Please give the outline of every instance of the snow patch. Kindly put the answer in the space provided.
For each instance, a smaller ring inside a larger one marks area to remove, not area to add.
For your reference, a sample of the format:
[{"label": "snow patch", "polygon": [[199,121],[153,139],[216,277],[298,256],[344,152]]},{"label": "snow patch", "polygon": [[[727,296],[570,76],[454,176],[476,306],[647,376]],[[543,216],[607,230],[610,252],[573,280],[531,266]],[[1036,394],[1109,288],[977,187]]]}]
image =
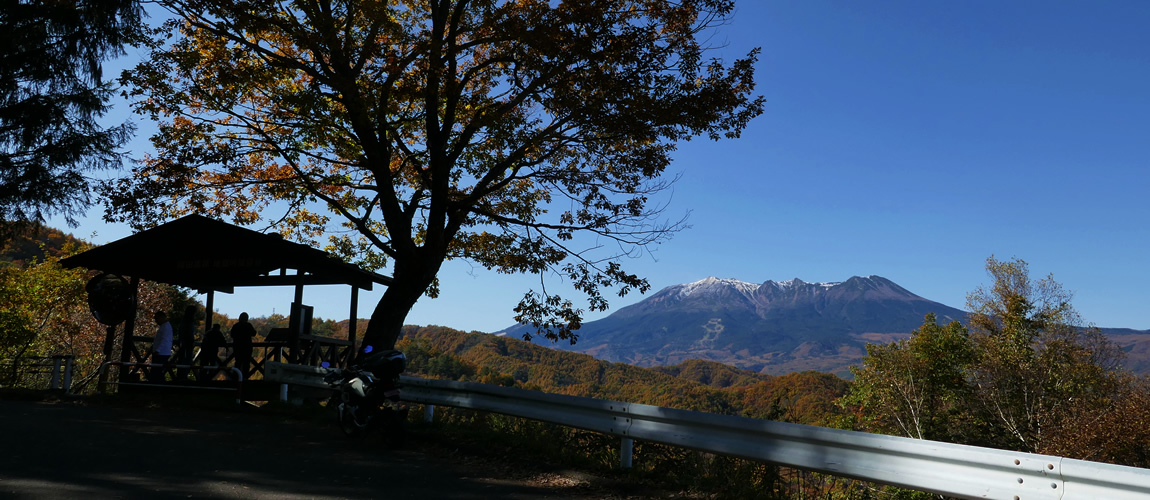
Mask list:
[{"label": "snow patch", "polygon": [[733,279],[721,279],[713,277],[709,277],[702,280],[682,285],[681,284],[678,293],[678,297],[683,298],[696,295],[711,295],[716,294],[726,289],[732,288],[742,294],[750,296],[759,286],[755,284]]},{"label": "snow patch", "polygon": [[690,283],[669,287],[673,294],[680,299],[692,296],[701,296],[714,295],[727,290],[733,290],[747,297],[753,297],[760,287],[769,285],[784,291],[807,285],[828,289],[840,285],[842,281],[830,282],[819,282],[809,283],[797,278],[780,282],[772,281],[767,281],[760,285],[755,284],[735,279],[724,279],[711,277]]},{"label": "snow patch", "polygon": [[824,288],[830,288],[841,284],[843,282],[823,282],[807,283],[798,278],[793,278],[795,279],[779,282],[771,282],[777,287],[784,290],[803,285],[812,285]]}]

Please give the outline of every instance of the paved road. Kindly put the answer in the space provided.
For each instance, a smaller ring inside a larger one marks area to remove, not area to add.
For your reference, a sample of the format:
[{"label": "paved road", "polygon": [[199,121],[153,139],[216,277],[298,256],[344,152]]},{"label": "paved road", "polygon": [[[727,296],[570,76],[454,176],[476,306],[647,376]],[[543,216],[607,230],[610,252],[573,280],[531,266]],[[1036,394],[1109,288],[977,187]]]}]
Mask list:
[{"label": "paved road", "polygon": [[391,498],[482,499],[587,498],[562,491],[518,482],[478,478],[459,464],[415,451],[386,449],[376,440],[358,442],[345,439],[336,428],[241,412],[82,406],[68,402],[0,401],[0,498],[241,498],[245,499],[342,498]]}]

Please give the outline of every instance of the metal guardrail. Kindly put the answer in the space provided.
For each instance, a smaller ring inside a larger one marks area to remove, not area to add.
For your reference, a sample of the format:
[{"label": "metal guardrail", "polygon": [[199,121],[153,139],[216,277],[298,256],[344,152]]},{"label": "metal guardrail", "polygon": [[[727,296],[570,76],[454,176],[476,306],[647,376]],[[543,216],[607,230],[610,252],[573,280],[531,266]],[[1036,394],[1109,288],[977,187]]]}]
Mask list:
[{"label": "metal guardrail", "polygon": [[[71,389],[74,370],[75,356],[70,354],[60,354],[49,356],[32,356],[17,358],[0,366],[0,386],[9,385],[36,389],[45,388],[49,390],[62,390],[65,394],[70,393]],[[18,372],[15,378],[4,377],[11,372]]]},{"label": "metal guardrail", "polygon": [[[1019,500],[1130,500],[1150,498],[1150,470],[1073,459],[771,421],[556,394],[482,384],[402,377],[402,399],[409,402],[483,410],[615,435],[623,439],[622,457],[628,458],[632,438],[830,474],[961,498]],[[273,377],[285,383],[321,387],[324,368],[285,365]]]},{"label": "metal guardrail", "polygon": [[279,397],[280,401],[287,402],[289,385],[294,385],[324,389],[331,389],[330,385],[323,381],[323,377],[332,370],[332,368],[276,362],[269,361],[265,363],[264,372],[264,380],[281,383]]},{"label": "metal guardrail", "polygon": [[264,372],[264,380],[285,384],[319,388],[330,388],[331,386],[323,381],[323,376],[330,372],[331,368],[268,361],[265,365]]},{"label": "metal guardrail", "polygon": [[543,421],[635,439],[685,447],[710,452],[962,498],[1020,500],[1129,500],[1150,498],[1150,470],[1057,457],[739,417],[547,393],[480,384],[403,377],[403,399],[411,402],[476,409]]}]

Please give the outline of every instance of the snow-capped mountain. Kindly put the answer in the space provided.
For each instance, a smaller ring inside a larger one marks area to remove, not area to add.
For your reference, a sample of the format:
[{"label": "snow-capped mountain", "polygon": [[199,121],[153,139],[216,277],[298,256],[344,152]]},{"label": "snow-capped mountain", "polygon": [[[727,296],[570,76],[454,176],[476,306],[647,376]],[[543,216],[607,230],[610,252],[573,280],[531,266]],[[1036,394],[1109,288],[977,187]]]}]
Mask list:
[{"label": "snow-capped mountain", "polygon": [[[756,284],[734,279],[709,278],[690,283],[670,286],[637,303],[621,309],[606,318],[583,325],[576,346],[559,345],[555,347],[588,353],[603,359],[646,366],[678,363],[691,358],[708,359],[771,373],[813,369],[846,374],[846,367],[862,358],[866,341],[887,341],[904,337],[921,324],[926,313],[936,313],[939,322],[964,319],[965,312],[918,296],[880,276],[854,277],[842,282],[809,283],[797,278],[785,281]],[[505,334],[518,335],[523,327],[514,327]]]}]

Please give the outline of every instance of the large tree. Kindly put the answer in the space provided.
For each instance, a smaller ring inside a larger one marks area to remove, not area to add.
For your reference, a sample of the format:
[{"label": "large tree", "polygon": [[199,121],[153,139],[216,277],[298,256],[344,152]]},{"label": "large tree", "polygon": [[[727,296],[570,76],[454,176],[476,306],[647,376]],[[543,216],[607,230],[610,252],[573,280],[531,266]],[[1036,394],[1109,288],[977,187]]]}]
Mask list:
[{"label": "large tree", "polygon": [[[1108,456],[1115,460],[1145,460],[1145,454],[1139,455],[1121,447],[1112,434],[1105,433],[1103,422],[1129,427],[1146,412],[1133,412],[1121,402],[1131,397],[1145,399],[1144,390],[1131,375],[1120,371],[1121,351],[1096,328],[1086,325],[1072,305],[1072,295],[1050,276],[1037,280],[1030,277],[1027,262],[1017,259],[1002,261],[990,256],[985,266],[994,283],[969,293],[967,327],[955,322],[945,327],[936,325],[932,314],[910,339],[882,346],[867,345],[867,356],[859,367],[852,369],[856,377],[848,395],[839,404],[855,412],[858,424],[866,430],[904,434],[914,437],[1048,454],[1069,453],[1074,457]],[[1079,441],[1088,438],[1109,448],[1087,454]]]},{"label": "large tree", "polygon": [[[153,141],[157,150],[131,176],[106,185],[110,219],[145,225],[195,211],[247,225],[261,221],[301,241],[313,242],[328,232],[331,251],[370,268],[390,267],[394,279],[372,314],[364,344],[392,346],[410,309],[421,295],[436,293],[438,272],[445,259],[463,258],[504,273],[558,273],[588,296],[590,310],[607,308],[602,289],[647,289],[646,280],[622,270],[616,257],[661,238],[678,227],[662,220],[651,194],[667,186],[661,178],[677,142],[697,136],[737,137],[748,121],[762,112],[763,98],[752,96],[755,51],[728,64],[710,57],[700,41],[734,9],[731,0],[294,0],[163,0],[176,19],[157,32],[149,59],[125,76],[139,98],[138,109],[163,123]],[[517,308],[516,320],[534,324],[551,339],[573,338],[583,310],[545,289],[528,292]],[[610,240],[620,252],[585,252]]]},{"label": "large tree", "polygon": [[944,326],[937,324],[935,313],[926,315],[922,327],[913,331],[910,338],[886,344],[866,344],[867,354],[861,365],[851,367],[854,380],[845,396],[839,400],[840,405],[851,410],[859,426],[871,431],[902,435],[918,439],[969,442],[965,404],[971,394],[966,379],[975,356],[966,329],[958,320]]},{"label": "large tree", "polygon": [[0,0],[0,86],[0,221],[43,221],[46,216],[60,214],[71,224],[90,205],[88,170],[114,168],[121,166],[121,153],[116,150],[128,139],[131,129],[127,124],[110,127],[101,126],[97,121],[107,110],[113,88],[102,77],[101,64],[109,58],[120,54],[139,26],[140,10],[137,0],[92,0],[70,1],[27,0]]},{"label": "large tree", "polygon": [[998,432],[997,440],[1002,447],[1045,454],[1052,445],[1050,437],[1054,431],[1072,423],[1073,410],[1085,413],[1109,412],[1113,397],[1120,388],[1122,352],[1094,326],[1085,324],[1071,302],[1072,294],[1050,276],[1037,280],[1030,278],[1028,264],[1019,258],[1001,262],[992,256],[986,262],[986,269],[994,283],[970,293],[967,300],[971,338],[978,356],[969,378],[974,390],[973,402]]}]

